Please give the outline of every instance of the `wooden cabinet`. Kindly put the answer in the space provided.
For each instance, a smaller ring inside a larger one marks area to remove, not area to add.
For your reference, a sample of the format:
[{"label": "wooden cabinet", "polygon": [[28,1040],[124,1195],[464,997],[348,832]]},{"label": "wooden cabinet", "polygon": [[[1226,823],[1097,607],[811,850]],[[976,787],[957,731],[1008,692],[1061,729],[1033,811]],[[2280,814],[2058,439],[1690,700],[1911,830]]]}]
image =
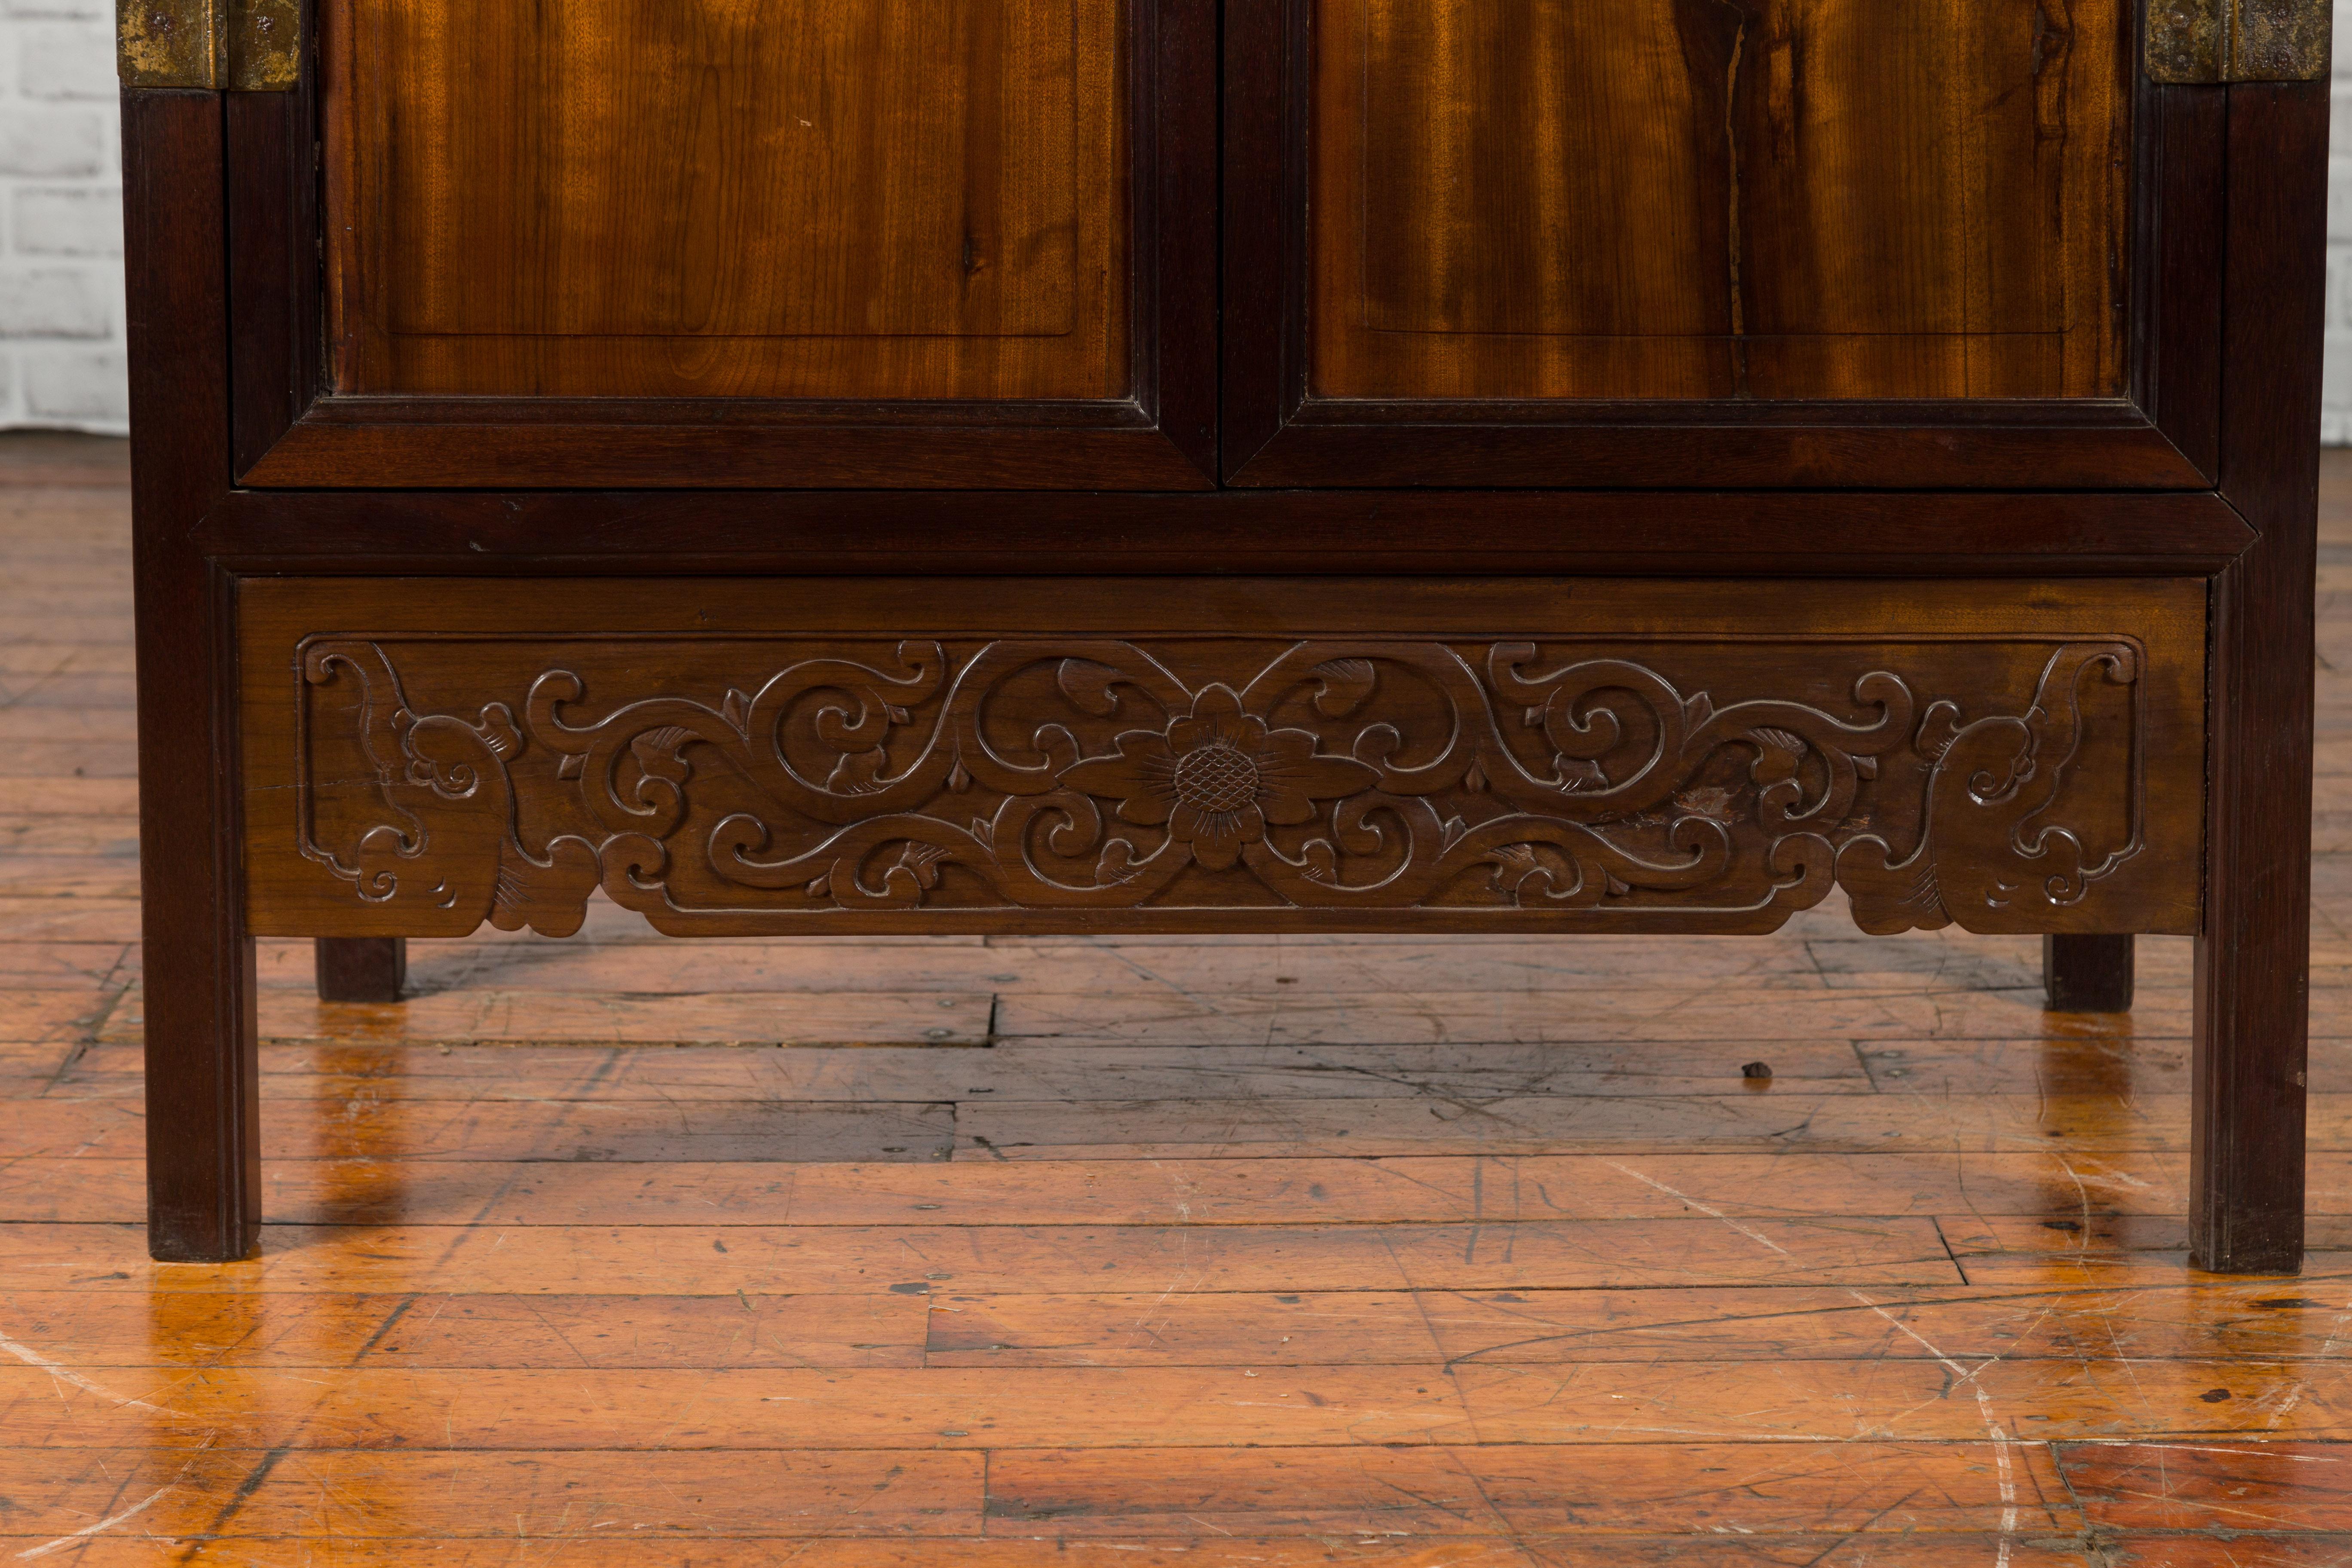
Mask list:
[{"label": "wooden cabinet", "polygon": [[[589,0],[537,7],[415,0],[161,0],[126,14],[125,134],[134,355],[155,1248],[172,1258],[238,1256],[256,1225],[251,934],[382,942],[499,925],[562,934],[601,896],[677,934],[845,931],[1763,931],[1839,890],[1869,931],[1942,926],[2055,936],[2056,994],[2115,995],[2132,932],[2199,935],[2195,1236],[2200,1262],[2273,1270],[2298,1258],[2318,311],[2327,112],[2324,32],[2297,0]],[[337,986],[397,984],[396,953],[321,967]]]}]

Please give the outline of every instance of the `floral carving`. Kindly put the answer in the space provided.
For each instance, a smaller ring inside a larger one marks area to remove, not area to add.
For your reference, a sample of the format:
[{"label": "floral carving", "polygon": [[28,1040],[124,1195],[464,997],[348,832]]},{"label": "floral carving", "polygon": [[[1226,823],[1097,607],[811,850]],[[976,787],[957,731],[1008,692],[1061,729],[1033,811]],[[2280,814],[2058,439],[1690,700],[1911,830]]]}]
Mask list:
[{"label": "floral carving", "polygon": [[469,717],[418,711],[404,690],[397,643],[319,638],[305,649],[304,676],[342,739],[363,752],[374,804],[315,787],[305,740],[302,850],[368,902],[412,911],[415,935],[467,930],[483,920],[559,933],[576,928],[593,887],[673,931],[803,929],[818,917],[1024,910],[1231,911],[1270,920],[1287,911],[1539,911],[1635,929],[1767,930],[1843,883],[1873,931],[1961,921],[1976,929],[2033,930],[2078,903],[2141,849],[2137,768],[2094,770],[2116,830],[2093,833],[2060,819],[2069,781],[2082,774],[2083,701],[2095,686],[2120,689],[2127,716],[2138,664],[2126,642],[2044,645],[2039,687],[1973,716],[1950,696],[1920,703],[1907,677],[1867,663],[1827,685],[1819,671],[1836,642],[1741,652],[1726,666],[1748,684],[1801,678],[1811,700],[1762,696],[1722,703],[1676,684],[1629,647],[1551,652],[1534,644],[1366,639],[1298,642],[1241,676],[1185,679],[1172,665],[1186,650],[1097,639],[828,646],[815,658],[747,638],[725,648],[724,668],[772,671],[749,686],[660,676],[655,695],[605,688],[644,677],[540,665]]},{"label": "floral carving", "polygon": [[1116,737],[1117,756],[1085,759],[1063,773],[1061,782],[1093,797],[1118,799],[1118,818],[1140,826],[1165,825],[1171,839],[1189,846],[1193,858],[1208,870],[1232,867],[1244,845],[1263,840],[1268,823],[1296,825],[1314,819],[1317,802],[1356,795],[1379,783],[1375,770],[1353,759],[1316,753],[1317,736],[1301,729],[1271,730],[1264,720],[1244,711],[1238,696],[1225,686],[1212,684],[1197,694],[1188,715],[1173,720],[1164,731],[1129,731]]}]

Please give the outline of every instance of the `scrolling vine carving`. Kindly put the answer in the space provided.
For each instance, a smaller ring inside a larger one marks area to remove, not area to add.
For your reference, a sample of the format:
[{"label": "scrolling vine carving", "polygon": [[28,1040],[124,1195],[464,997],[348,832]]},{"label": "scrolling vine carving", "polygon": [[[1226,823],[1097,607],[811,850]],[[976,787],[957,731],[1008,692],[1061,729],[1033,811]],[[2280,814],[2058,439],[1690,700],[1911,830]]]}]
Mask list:
[{"label": "scrolling vine carving", "polygon": [[[568,935],[595,888],[681,934],[839,912],[1559,910],[1571,922],[1766,930],[1843,884],[1864,927],[2031,930],[2079,902],[2142,848],[2138,753],[2084,768],[2086,695],[2100,683],[2121,689],[2127,716],[2140,664],[2126,641],[2046,644],[2038,679],[1992,712],[1916,694],[1914,677],[1866,665],[1842,678],[1843,700],[1751,697],[1719,706],[1630,652],[1394,639],[1301,641],[1225,679],[1179,676],[1189,645],[1077,638],[859,647],[783,659],[756,640],[727,649],[728,668],[771,668],[764,679],[699,697],[639,693],[545,657],[527,689],[464,714],[422,710],[404,691],[399,641],[334,637],[305,645],[300,849],[368,903],[414,912],[418,934],[495,924]],[[360,776],[329,783],[313,752],[356,746]],[[2076,777],[2099,804],[2095,830],[2064,818]],[[1815,668],[1834,643],[1779,651]]]}]

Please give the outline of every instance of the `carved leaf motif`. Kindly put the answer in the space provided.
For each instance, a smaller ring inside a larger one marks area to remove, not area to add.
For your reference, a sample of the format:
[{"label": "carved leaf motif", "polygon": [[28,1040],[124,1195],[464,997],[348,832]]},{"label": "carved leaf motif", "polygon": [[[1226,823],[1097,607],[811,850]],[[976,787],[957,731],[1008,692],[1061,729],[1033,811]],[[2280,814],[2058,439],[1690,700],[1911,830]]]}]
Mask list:
[{"label": "carved leaf motif", "polygon": [[1112,838],[1105,844],[1095,868],[1096,881],[1107,885],[1125,882],[1137,873],[1133,862],[1135,846],[1126,838]]},{"label": "carved leaf motif", "polygon": [[1313,701],[1316,711],[1328,720],[1343,719],[1357,710],[1371,696],[1376,681],[1376,666],[1370,658],[1349,658],[1328,660],[1314,667],[1311,672],[1322,684]]},{"label": "carved leaf motif", "polygon": [[1521,844],[1506,844],[1496,848],[1490,857],[1496,868],[1495,879],[1497,887],[1514,890],[1528,879],[1540,874],[1544,869],[1528,845]]},{"label": "carved leaf motif", "polygon": [[836,794],[857,795],[878,793],[881,787],[880,775],[887,759],[885,753],[878,749],[849,752],[840,757],[827,780],[826,789]]},{"label": "carved leaf motif", "polygon": [[511,760],[524,749],[524,740],[515,723],[511,710],[505,703],[494,703],[486,707],[476,728],[491,754],[503,763]]},{"label": "carved leaf motif", "polygon": [[1119,669],[1088,658],[1071,658],[1061,660],[1056,674],[1057,684],[1066,699],[1083,712],[1098,717],[1108,717],[1116,713],[1119,705],[1113,686],[1123,678]]},{"label": "carved leaf motif", "polygon": [[940,863],[947,858],[948,851],[940,846],[919,842],[909,842],[902,852],[898,865],[911,873],[918,886],[925,890],[937,889],[940,880]]},{"label": "carved leaf motif", "polygon": [[1929,706],[1923,719],[1916,747],[1921,756],[1931,762],[1939,761],[1960,732],[1958,706],[1951,701],[1939,700]]},{"label": "carved leaf motif", "polygon": [[559,938],[574,935],[584,922],[587,900],[599,884],[602,870],[595,847],[577,837],[564,837],[551,843],[546,861],[534,861],[510,838],[502,847],[489,919],[494,927],[509,931],[530,929],[544,936]]}]

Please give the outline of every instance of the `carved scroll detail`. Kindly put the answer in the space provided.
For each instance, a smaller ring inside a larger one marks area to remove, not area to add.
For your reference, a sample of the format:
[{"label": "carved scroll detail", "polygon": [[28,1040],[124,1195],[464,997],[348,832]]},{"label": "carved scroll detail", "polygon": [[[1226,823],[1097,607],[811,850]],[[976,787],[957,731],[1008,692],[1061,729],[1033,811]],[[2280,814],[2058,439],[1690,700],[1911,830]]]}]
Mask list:
[{"label": "carved scroll detail", "polygon": [[1958,705],[1945,700],[1930,706],[1916,743],[1921,753],[1934,760],[1924,829],[1914,850],[1898,862],[1884,837],[1862,834],[1847,843],[1839,854],[1838,875],[1852,897],[1858,924],[1875,934],[1938,928],[1976,911],[2026,915],[2070,908],[2142,848],[2137,756],[2126,784],[2132,795],[2131,833],[2122,844],[2093,861],[2074,831],[2050,818],[2052,807],[2080,750],[2080,688],[2095,679],[2130,687],[2138,678],[2137,650],[2123,643],[2080,643],[2058,648],[2044,668],[2032,707],[2021,717],[1990,717],[1963,725]]},{"label": "carved scroll detail", "polygon": [[2057,645],[2022,712],[1969,712],[1949,697],[1920,704],[1905,675],[1855,668],[1842,703],[1759,698],[1719,706],[1634,658],[1548,656],[1533,643],[1490,643],[1477,656],[1445,642],[1385,639],[1300,641],[1244,679],[1184,679],[1177,651],[1107,639],[1001,640],[954,656],[934,641],[795,659],[759,679],[703,696],[632,691],[548,664],[527,689],[467,715],[417,711],[404,691],[396,642],[332,637],[306,644],[301,670],[310,689],[339,689],[380,805],[322,831],[312,807],[311,741],[303,740],[300,848],[365,901],[417,910],[425,929],[576,930],[595,886],[672,931],[747,928],[764,915],[929,911],[1561,910],[1585,918],[1693,916],[1762,930],[1844,885],[1864,929],[2022,929],[2078,901],[2142,847],[2137,755],[2089,779],[2126,826],[2093,848],[2060,810],[2083,752],[2083,695],[2092,685],[2134,688],[2139,658],[2125,641]]},{"label": "carved scroll detail", "polygon": [[378,787],[392,817],[360,833],[349,858],[320,847],[311,818],[311,780],[305,774],[299,795],[302,854],[352,884],[362,901],[471,913],[474,926],[486,918],[504,930],[530,926],[550,936],[571,935],[583,922],[585,900],[599,880],[598,851],[583,837],[556,837],[537,852],[527,847],[515,790],[506,764],[526,744],[506,703],[491,702],[473,720],[413,711],[388,656],[376,644],[316,643],[304,651],[305,680],[317,685],[346,672],[361,685],[360,741],[376,770]]}]

